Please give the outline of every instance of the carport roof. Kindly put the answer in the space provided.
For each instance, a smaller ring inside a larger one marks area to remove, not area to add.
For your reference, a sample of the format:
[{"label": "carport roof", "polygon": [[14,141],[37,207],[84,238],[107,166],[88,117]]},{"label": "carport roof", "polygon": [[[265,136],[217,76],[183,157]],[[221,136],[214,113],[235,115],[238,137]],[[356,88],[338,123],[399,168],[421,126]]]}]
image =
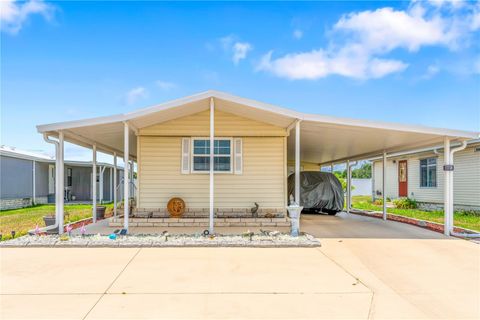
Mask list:
[{"label": "carport roof", "polygon": [[[466,131],[376,121],[362,120],[304,113],[212,90],[123,114],[42,125],[37,126],[38,131],[55,137],[60,130],[64,132],[65,140],[88,148],[95,142],[98,150],[110,153],[116,152],[120,156],[123,152],[123,123],[127,122],[132,128],[130,143],[131,157],[136,158],[136,144],[135,133],[140,129],[155,124],[196,113],[209,109],[209,101],[213,97],[216,109],[223,111],[290,129],[297,120],[301,120],[301,157],[303,161],[318,163],[340,162],[349,159],[353,160],[371,157],[387,152],[396,152],[437,145],[446,137],[456,140],[474,139],[479,137],[479,133]],[[293,158],[294,136],[290,134],[288,152],[289,158]]]}]

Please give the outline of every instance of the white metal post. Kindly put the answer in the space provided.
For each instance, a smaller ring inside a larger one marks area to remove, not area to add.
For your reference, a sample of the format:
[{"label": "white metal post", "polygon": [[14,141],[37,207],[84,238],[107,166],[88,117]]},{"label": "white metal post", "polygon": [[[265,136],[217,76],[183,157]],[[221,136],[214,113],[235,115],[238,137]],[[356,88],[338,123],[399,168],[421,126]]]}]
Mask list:
[{"label": "white metal post", "polygon": [[300,166],[301,162],[300,153],[300,120],[297,120],[295,124],[295,201],[298,205],[302,205],[300,203]]},{"label": "white metal post", "polygon": [[[132,159],[130,162],[130,178],[129,180],[131,185],[133,186],[134,184],[134,173],[133,175],[134,169],[134,162]],[[132,187],[132,189],[130,189],[131,197],[134,198],[135,196],[135,191]]]},{"label": "white metal post", "polygon": [[36,161],[34,160],[31,162],[33,163],[32,170],[32,205],[35,205],[36,203]]},{"label": "white metal post", "polygon": [[215,109],[213,96],[210,100],[210,164],[209,177],[210,179],[209,184],[210,188],[209,195],[209,230],[210,234],[214,234],[214,115]]},{"label": "white metal post", "polygon": [[115,152],[113,156],[114,160],[114,165],[113,184],[113,199],[114,205],[113,203],[114,209],[114,217],[118,216],[117,215],[117,155]]},{"label": "white metal post", "polygon": [[57,162],[58,169],[57,182],[58,190],[57,188],[58,200],[59,209],[58,222],[58,226],[59,234],[63,234],[64,220],[64,134],[61,130],[59,133],[59,152]]},{"label": "white metal post", "polygon": [[99,203],[103,205],[104,184],[104,174],[105,168],[104,166],[100,166],[99,169]]},{"label": "white metal post", "polygon": [[334,170],[334,166],[333,162],[330,166],[330,171],[333,175]]},{"label": "white metal post", "polygon": [[92,147],[92,219],[94,224],[97,220],[97,213],[96,215],[97,207],[97,182],[96,184],[97,178],[97,155],[96,146],[95,143]]},{"label": "white metal post", "polygon": [[127,121],[124,124],[124,228],[128,233],[129,207],[129,152],[129,127]]},{"label": "white metal post", "polygon": [[375,171],[375,162],[372,161],[371,164],[371,178],[372,184],[371,182],[372,190],[372,202],[376,201],[375,200],[376,195],[375,184],[376,180]]},{"label": "white metal post", "polygon": [[113,169],[111,166],[109,169],[109,200],[110,202],[113,201],[112,196],[113,180],[113,176],[112,178],[113,173]]},{"label": "white metal post", "polygon": [[350,166],[350,162],[351,161],[347,160],[346,169],[347,182],[346,193],[346,212],[348,213],[350,212],[351,204],[351,179]]},{"label": "white metal post", "polygon": [[[443,171],[444,175],[444,235],[450,235],[450,224],[451,226],[450,217],[450,192],[451,184],[449,171]],[[444,143],[444,165],[450,165],[450,139],[445,136]]]},{"label": "white metal post", "polygon": [[387,156],[386,152],[383,152],[382,171],[382,190],[383,202],[382,200],[383,206],[383,220],[387,220],[387,215],[386,198],[387,200],[386,193],[386,180]]}]

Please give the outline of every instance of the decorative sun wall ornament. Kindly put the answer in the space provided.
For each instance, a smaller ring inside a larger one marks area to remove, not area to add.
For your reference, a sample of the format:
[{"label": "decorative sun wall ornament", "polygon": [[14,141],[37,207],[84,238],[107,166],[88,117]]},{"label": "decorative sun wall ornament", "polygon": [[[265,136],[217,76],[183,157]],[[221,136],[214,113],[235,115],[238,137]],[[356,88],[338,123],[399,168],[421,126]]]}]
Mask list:
[{"label": "decorative sun wall ornament", "polygon": [[177,218],[182,216],[185,211],[185,203],[183,199],[176,197],[174,197],[168,201],[167,208],[168,211],[171,217],[173,217]]}]

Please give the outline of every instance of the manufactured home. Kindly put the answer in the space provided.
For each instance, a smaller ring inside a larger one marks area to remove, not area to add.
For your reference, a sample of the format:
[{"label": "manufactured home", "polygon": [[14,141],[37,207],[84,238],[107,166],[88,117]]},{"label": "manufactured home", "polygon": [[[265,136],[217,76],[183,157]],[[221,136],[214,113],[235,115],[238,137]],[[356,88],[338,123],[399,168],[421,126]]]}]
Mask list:
[{"label": "manufactured home", "polygon": [[[55,203],[55,159],[46,155],[18,149],[13,147],[0,146],[0,210],[21,208],[37,204]],[[65,161],[64,172],[64,195],[65,202],[80,203],[85,202],[89,204],[92,200],[92,163],[80,161]],[[122,194],[123,190],[123,184],[118,184],[116,189],[113,183],[113,165],[105,163],[98,163],[97,186],[98,193],[96,198],[100,202],[113,202],[113,191]],[[118,182],[123,180],[123,169],[119,169],[117,174]]]},{"label": "manufactured home", "polygon": [[[444,159],[442,145],[437,147],[411,151],[403,154],[393,155],[388,158],[387,163],[386,196],[392,199],[403,197],[415,199],[422,208],[439,210],[443,209],[443,192],[444,174],[443,167]],[[467,147],[456,153],[453,162],[454,169],[453,174],[453,183],[454,189],[453,202],[456,209],[471,210],[480,210],[480,139],[474,139],[467,142]],[[379,158],[373,161],[373,198],[382,197],[382,162]]]},{"label": "manufactured home", "polygon": [[[217,91],[209,91],[124,114],[52,124],[41,125],[36,128],[45,138],[57,142],[58,166],[63,167],[62,145],[66,141],[92,149],[93,156],[100,151],[124,158],[124,162],[135,161],[138,168],[138,177],[133,213],[127,205],[123,209],[123,217],[113,221],[128,230],[129,226],[167,226],[180,225],[207,226],[212,233],[216,225],[254,225],[277,226],[289,223],[286,210],[291,196],[296,203],[302,203],[299,187],[292,195],[287,195],[287,178],[289,169],[293,171],[298,183],[301,168],[312,165],[317,171],[323,165],[366,159],[387,154],[444,144],[446,152],[450,152],[450,143],[460,143],[478,137],[478,133],[472,132],[333,117],[303,113]],[[178,201],[179,216],[173,215],[168,202]],[[61,204],[57,209],[60,222],[63,217],[63,208]],[[128,173],[124,190],[128,194]],[[449,191],[452,186],[448,184],[444,187]],[[324,107],[318,102],[319,112]]]}]

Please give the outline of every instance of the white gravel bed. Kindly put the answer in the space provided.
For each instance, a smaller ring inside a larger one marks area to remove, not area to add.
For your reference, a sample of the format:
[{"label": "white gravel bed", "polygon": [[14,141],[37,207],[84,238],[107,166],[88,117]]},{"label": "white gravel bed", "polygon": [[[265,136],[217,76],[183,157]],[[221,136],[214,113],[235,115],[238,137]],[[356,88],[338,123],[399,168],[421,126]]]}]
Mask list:
[{"label": "white gravel bed", "polygon": [[218,235],[212,236],[177,234],[165,236],[160,234],[150,235],[135,235],[119,236],[115,239],[110,239],[108,235],[73,235],[69,236],[47,235],[29,235],[5,241],[0,242],[0,247],[316,247],[320,246],[320,241],[311,235],[302,233],[299,237],[293,237],[288,234],[276,232],[272,232],[269,234],[255,234],[251,236],[246,234],[234,235]]}]

